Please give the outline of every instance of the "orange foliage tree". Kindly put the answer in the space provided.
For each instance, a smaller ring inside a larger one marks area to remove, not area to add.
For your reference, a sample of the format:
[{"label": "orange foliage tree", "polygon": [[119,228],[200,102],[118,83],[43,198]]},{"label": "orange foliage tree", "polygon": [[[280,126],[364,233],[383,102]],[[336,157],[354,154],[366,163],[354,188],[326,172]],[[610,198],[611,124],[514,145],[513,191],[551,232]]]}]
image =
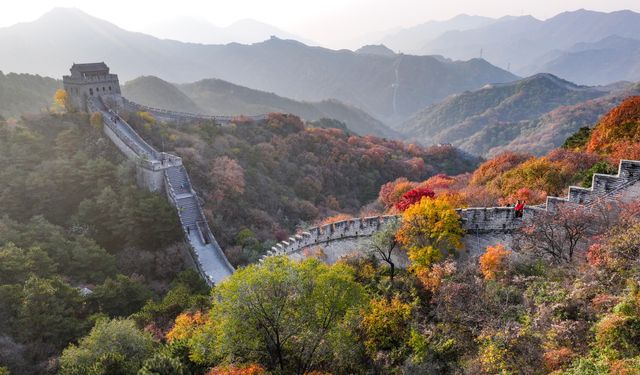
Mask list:
[{"label": "orange foliage tree", "polygon": [[506,260],[511,252],[505,249],[504,245],[500,244],[487,247],[486,251],[479,259],[480,269],[486,280],[495,280],[499,274],[503,273],[504,271]]},{"label": "orange foliage tree", "polygon": [[640,139],[640,96],[635,96],[627,99],[617,107],[612,110],[600,120],[594,129],[587,145],[587,151],[608,155],[613,152],[618,144],[622,142],[626,142],[637,143]]},{"label": "orange foliage tree", "polygon": [[521,164],[532,157],[529,155],[510,152],[504,152],[480,165],[472,175],[470,183],[473,185],[486,185],[503,173]]},{"label": "orange foliage tree", "polygon": [[189,338],[195,331],[206,323],[206,316],[199,311],[193,313],[185,312],[176,317],[174,325],[170,331],[166,334],[166,338],[169,343],[175,340],[180,340]]},{"label": "orange foliage tree", "polygon": [[413,189],[417,186],[417,183],[409,181],[407,178],[402,177],[395,180],[396,181],[389,182],[383,185],[382,186],[379,193],[379,200],[387,209],[393,207],[401,200],[403,195],[407,192]]},{"label": "orange foliage tree", "polygon": [[238,366],[232,365],[222,366],[218,366],[211,369],[205,375],[257,375],[266,374],[265,368],[258,364],[250,364],[248,365]]},{"label": "orange foliage tree", "polygon": [[54,102],[58,108],[65,109],[63,110],[69,111],[71,103],[70,102],[69,95],[67,91],[63,89],[57,89],[54,95]]}]

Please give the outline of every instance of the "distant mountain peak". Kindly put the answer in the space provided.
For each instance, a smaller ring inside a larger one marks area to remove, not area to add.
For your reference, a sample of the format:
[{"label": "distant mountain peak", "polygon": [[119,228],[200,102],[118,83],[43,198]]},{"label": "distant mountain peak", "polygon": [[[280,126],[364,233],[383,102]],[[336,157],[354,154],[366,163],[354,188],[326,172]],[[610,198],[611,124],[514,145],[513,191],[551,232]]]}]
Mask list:
[{"label": "distant mountain peak", "polygon": [[382,44],[375,45],[366,45],[362,47],[355,51],[356,53],[361,54],[377,55],[381,56],[392,57],[396,55],[394,51]]}]

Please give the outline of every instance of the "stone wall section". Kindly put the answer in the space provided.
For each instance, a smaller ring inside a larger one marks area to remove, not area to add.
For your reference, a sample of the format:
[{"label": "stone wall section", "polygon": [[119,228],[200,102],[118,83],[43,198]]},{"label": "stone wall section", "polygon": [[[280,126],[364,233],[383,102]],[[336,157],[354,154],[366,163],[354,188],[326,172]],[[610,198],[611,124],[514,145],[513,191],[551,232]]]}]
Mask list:
[{"label": "stone wall section", "polygon": [[[347,254],[349,248],[360,247],[364,240],[377,232],[386,221],[400,219],[400,216],[391,216],[356,218],[309,229],[275,245],[265,256],[286,255],[297,259],[308,254],[318,253],[318,249],[329,249],[332,257],[337,253]],[[601,200],[626,200],[637,199],[640,195],[640,161],[622,160],[619,165],[618,174],[614,175],[594,174],[591,188],[571,186],[566,198],[548,197],[545,205],[526,207],[524,214],[524,219],[529,218],[544,210],[555,210],[559,204],[574,204],[589,206]],[[466,232],[464,240],[467,255],[474,256],[481,255],[488,246],[500,243],[509,246],[512,240],[511,234],[522,225],[523,219],[516,218],[513,207],[484,207],[460,209],[456,210],[460,216],[463,228]],[[353,240],[359,238],[359,243]]]},{"label": "stone wall section", "polygon": [[135,112],[143,111],[151,113],[157,120],[165,122],[173,122],[180,123],[198,120],[213,121],[218,124],[225,125],[233,122],[239,118],[250,119],[257,122],[264,121],[268,118],[267,114],[248,116],[217,116],[197,114],[154,108],[136,103],[123,98],[123,108],[128,111]]}]

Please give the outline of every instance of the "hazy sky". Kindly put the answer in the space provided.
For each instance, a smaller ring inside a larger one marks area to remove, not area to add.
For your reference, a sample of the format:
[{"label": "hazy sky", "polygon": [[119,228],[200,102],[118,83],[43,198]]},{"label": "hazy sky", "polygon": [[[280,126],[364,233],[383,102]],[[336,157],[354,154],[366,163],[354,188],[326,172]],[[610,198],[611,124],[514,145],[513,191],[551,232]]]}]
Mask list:
[{"label": "hazy sky", "polygon": [[365,34],[400,27],[410,26],[431,20],[444,20],[461,13],[497,17],[505,15],[515,15],[530,14],[543,20],[563,11],[583,8],[604,11],[627,9],[640,11],[640,0],[316,0],[182,0],[178,1],[120,0],[98,1],[76,0],[18,0],[3,5],[0,14],[0,26],[7,26],[15,23],[33,20],[54,7],[76,7],[88,13],[110,21],[128,30],[143,31],[148,25],[177,16],[192,16],[204,18],[219,26],[225,26],[241,19],[252,18],[275,26],[327,46],[336,48],[348,46],[349,42]]}]

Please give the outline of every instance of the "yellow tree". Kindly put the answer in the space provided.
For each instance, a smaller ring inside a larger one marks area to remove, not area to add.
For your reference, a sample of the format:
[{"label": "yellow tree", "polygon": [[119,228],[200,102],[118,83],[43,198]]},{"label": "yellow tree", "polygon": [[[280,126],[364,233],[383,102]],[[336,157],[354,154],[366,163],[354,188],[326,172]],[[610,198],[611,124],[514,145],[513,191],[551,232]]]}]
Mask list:
[{"label": "yellow tree", "polygon": [[95,112],[91,115],[90,119],[90,123],[95,129],[99,131],[102,130],[103,122],[102,112]]},{"label": "yellow tree", "polygon": [[447,199],[435,198],[437,199],[423,198],[420,202],[411,206],[403,213],[402,224],[397,234],[398,241],[407,249],[409,258],[412,262],[412,268],[418,272],[429,269],[432,264],[442,259],[445,255],[453,253],[462,248],[462,238],[464,231],[461,225],[460,218]]},{"label": "yellow tree", "polygon": [[63,89],[59,89],[55,92],[54,97],[54,102],[58,108],[68,111],[70,110],[70,104],[69,95],[67,91]]},{"label": "yellow tree", "polygon": [[486,251],[479,259],[480,269],[486,280],[495,280],[498,275],[504,271],[505,264],[507,257],[512,253],[499,243],[498,245],[487,247]]}]

